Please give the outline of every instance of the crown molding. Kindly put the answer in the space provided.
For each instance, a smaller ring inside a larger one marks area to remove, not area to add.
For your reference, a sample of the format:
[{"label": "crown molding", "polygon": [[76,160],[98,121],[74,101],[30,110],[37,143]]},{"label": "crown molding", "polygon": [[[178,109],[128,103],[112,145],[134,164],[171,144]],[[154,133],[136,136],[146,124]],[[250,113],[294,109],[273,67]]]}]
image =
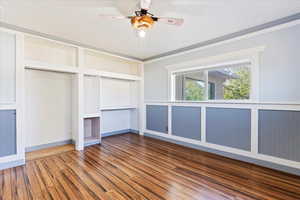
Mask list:
[{"label": "crown molding", "polygon": [[113,56],[122,58],[139,62],[143,62],[143,60],[139,58],[127,55],[109,51],[92,46],[78,42],[74,41],[48,34],[43,33],[29,29],[14,25],[10,24],[0,21],[0,27],[12,30],[17,32],[21,32],[27,34],[40,37],[43,38],[60,42],[76,46],[92,50],[94,50],[101,53],[106,54]]},{"label": "crown molding", "polygon": [[282,18],[263,24],[246,29],[216,38],[209,40],[171,51],[153,56],[143,59],[136,57],[109,51],[99,48],[78,42],[74,41],[48,34],[43,33],[25,28],[0,21],[0,27],[36,36],[69,44],[93,50],[104,53],[109,55],[131,60],[146,64],[160,60],[176,56],[185,54],[219,45],[246,38],[249,38],[258,35],[279,30],[290,27],[300,24],[300,13],[295,14],[287,17]]},{"label": "crown molding", "polygon": [[143,60],[146,64],[149,63],[163,59],[185,54],[200,50],[206,48],[223,44],[237,40],[248,38],[258,35],[286,28],[300,24],[300,13],[298,13],[293,15],[275,20],[267,23],[256,26],[246,29],[233,33],[229,34],[213,39],[198,43],[182,48],[164,53],[144,59]]}]

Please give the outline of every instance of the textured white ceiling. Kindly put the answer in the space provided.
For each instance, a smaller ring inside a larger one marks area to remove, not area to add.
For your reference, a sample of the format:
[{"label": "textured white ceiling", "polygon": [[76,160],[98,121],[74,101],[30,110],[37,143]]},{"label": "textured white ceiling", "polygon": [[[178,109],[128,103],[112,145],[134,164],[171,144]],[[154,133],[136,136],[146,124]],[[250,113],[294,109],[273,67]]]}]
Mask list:
[{"label": "textured white ceiling", "polygon": [[163,24],[156,24],[149,32],[146,38],[142,39],[138,38],[127,20],[112,20],[99,18],[98,14],[109,14],[114,15],[129,14],[134,11],[138,0],[0,0],[0,12],[0,21],[43,33],[78,42],[101,49],[143,59],[205,41],[231,33],[255,26],[281,18],[295,14],[300,12],[300,0],[153,0],[153,5],[150,11],[158,16],[175,17],[181,17],[185,19],[185,24],[181,27],[175,27]]}]

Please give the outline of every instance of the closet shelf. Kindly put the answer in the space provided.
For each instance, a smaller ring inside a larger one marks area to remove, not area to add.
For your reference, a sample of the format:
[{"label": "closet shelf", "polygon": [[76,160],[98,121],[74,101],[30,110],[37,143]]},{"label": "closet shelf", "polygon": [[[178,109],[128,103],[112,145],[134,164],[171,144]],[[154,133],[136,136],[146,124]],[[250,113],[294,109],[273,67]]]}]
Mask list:
[{"label": "closet shelf", "polygon": [[93,69],[79,68],[76,66],[70,66],[58,65],[40,62],[40,61],[29,60],[25,60],[24,65],[26,69],[31,69],[47,71],[61,72],[68,73],[73,73],[78,74],[76,73],[81,73],[85,75],[96,76],[109,78],[125,80],[132,81],[137,81],[141,80],[141,77],[133,75],[127,74],[117,73],[104,71],[98,70]]},{"label": "closet shelf", "polygon": [[137,109],[137,107],[135,106],[113,106],[111,107],[102,107],[101,110],[102,111],[119,110],[130,110]]},{"label": "closet shelf", "polygon": [[101,71],[100,74],[101,77],[112,78],[126,80],[133,81],[137,81],[141,80],[141,77],[133,75],[119,73],[109,72]]},{"label": "closet shelf", "polygon": [[84,74],[84,75],[97,76],[108,78],[117,79],[132,81],[137,81],[141,80],[141,77],[134,75],[127,74],[104,71],[93,69],[80,68],[80,72]]},{"label": "closet shelf", "polygon": [[45,63],[37,61],[30,60],[26,60],[24,63],[26,69],[33,69],[47,71],[61,72],[68,73],[79,73],[79,69],[77,67],[73,66],[53,65],[55,64],[53,64]]}]

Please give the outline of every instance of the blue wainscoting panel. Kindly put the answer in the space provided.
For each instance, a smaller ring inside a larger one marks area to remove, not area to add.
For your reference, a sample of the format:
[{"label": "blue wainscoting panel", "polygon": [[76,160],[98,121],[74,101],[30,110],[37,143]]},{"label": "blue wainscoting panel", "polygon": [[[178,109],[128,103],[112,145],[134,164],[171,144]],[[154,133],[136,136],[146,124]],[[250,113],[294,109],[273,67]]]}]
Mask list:
[{"label": "blue wainscoting panel", "polygon": [[172,133],[173,135],[191,139],[200,140],[201,140],[201,108],[199,107],[193,107],[177,106],[173,106],[172,109]]},{"label": "blue wainscoting panel", "polygon": [[7,156],[11,155],[16,154],[16,112],[13,110],[4,110],[0,111],[0,157]]},{"label": "blue wainscoting panel", "polygon": [[224,146],[236,148],[249,151],[251,150],[251,110],[249,109],[215,108],[207,108],[206,113],[206,136],[207,142]]},{"label": "blue wainscoting panel", "polygon": [[151,130],[163,133],[168,133],[168,106],[152,105],[147,105],[146,108],[146,128],[149,130]]},{"label": "blue wainscoting panel", "polygon": [[286,159],[296,161],[300,161],[300,111],[286,111],[264,110],[259,110],[259,124],[258,122],[259,130],[258,132],[259,136],[259,153]]}]

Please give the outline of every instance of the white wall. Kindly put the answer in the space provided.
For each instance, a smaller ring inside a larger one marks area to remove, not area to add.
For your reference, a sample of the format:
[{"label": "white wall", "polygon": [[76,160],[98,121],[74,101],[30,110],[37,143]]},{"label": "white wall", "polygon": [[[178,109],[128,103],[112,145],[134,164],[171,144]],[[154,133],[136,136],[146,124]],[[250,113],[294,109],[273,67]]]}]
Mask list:
[{"label": "white wall", "polygon": [[108,71],[112,72],[128,74],[135,75],[140,75],[139,65],[137,62],[126,60],[120,58],[107,55],[103,54],[97,53],[93,51],[86,50],[85,53],[85,62],[84,66],[88,68],[96,69],[104,71]]},{"label": "white wall", "polygon": [[0,104],[15,103],[16,99],[15,91],[16,71],[16,40],[15,35],[3,32],[0,31],[0,85]]},{"label": "white wall", "polygon": [[101,90],[102,88],[101,95],[101,106],[104,107],[124,106],[131,106],[131,88],[130,81],[114,79],[106,78],[102,78],[102,82]]},{"label": "white wall", "polygon": [[292,27],[256,36],[246,39],[242,39],[228,43],[208,48],[185,54],[159,60],[151,63],[145,64],[145,100],[153,100],[164,101],[168,100],[168,73],[165,67],[169,65],[173,65],[177,63],[189,61],[214,56],[220,55],[236,51],[263,46],[267,46],[261,57],[260,70],[259,68],[260,78],[260,101],[295,101],[300,102],[300,86],[299,82],[300,68],[300,58],[299,54],[300,50],[300,42],[299,38],[300,34],[300,24]]},{"label": "white wall", "polygon": [[25,76],[26,90],[26,100],[25,109],[26,115],[25,119],[26,147],[31,147],[33,146],[68,140],[72,138],[71,132],[72,128],[72,75],[60,73],[31,70],[26,70]]},{"label": "white wall", "polygon": [[[139,85],[138,87],[139,82],[130,81],[117,79],[103,78],[101,82],[102,83],[101,90],[101,107],[111,107],[109,108],[118,107],[137,107],[139,102]],[[130,129],[138,130],[138,110],[121,110],[117,111],[105,111],[102,113],[101,124],[101,129],[102,133],[105,133]]]},{"label": "white wall", "polygon": [[37,37],[25,36],[24,41],[24,53],[25,59],[30,60],[38,61],[42,63],[46,63],[55,65],[72,66],[76,66],[76,57],[77,55],[76,48],[71,46],[63,45],[62,44],[47,40],[38,38]]},{"label": "white wall", "polygon": [[102,115],[100,129],[102,133],[107,133],[124,130],[131,129],[131,119],[130,110],[117,110],[115,111],[106,111],[102,112]]}]

